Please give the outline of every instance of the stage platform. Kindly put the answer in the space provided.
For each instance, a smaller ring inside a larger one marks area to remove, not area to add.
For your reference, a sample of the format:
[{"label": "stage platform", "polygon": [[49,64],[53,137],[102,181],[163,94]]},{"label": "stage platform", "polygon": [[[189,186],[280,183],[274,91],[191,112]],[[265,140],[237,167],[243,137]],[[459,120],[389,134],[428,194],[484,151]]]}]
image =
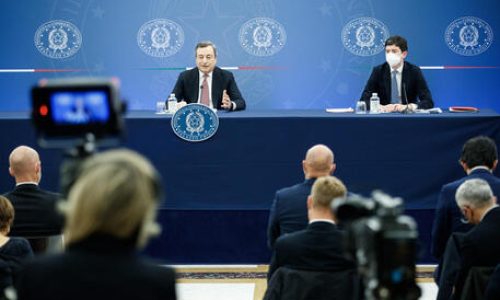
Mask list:
[{"label": "stage platform", "polygon": [[[439,190],[443,184],[464,176],[463,171],[457,161],[463,144],[468,138],[482,134],[500,141],[500,115],[490,110],[473,113],[414,114],[410,115],[393,114],[373,115],[331,114],[323,111],[293,110],[288,111],[267,111],[219,112],[220,126],[216,136],[204,142],[192,143],[181,140],[171,131],[169,115],[156,115],[152,112],[131,112],[125,117],[126,135],[123,145],[140,152],[149,158],[161,173],[164,182],[166,198],[160,209],[159,219],[163,226],[163,234],[146,249],[147,253],[168,263],[182,264],[237,263],[268,263],[270,253],[266,246],[266,230],[268,211],[276,190],[303,181],[301,162],[307,149],[318,142],[333,148],[337,165],[336,175],[344,181],[350,191],[367,195],[375,188],[404,199],[407,213],[415,217],[419,226],[421,245],[420,261],[426,263],[433,262],[428,252],[431,224]],[[63,159],[61,150],[41,149],[37,146],[34,129],[26,113],[0,113],[0,137],[3,142],[0,155],[0,192],[12,189],[13,181],[8,174],[8,154],[16,145],[27,144],[40,150],[43,164],[43,175],[42,187],[54,190],[58,188],[60,165]]]}]

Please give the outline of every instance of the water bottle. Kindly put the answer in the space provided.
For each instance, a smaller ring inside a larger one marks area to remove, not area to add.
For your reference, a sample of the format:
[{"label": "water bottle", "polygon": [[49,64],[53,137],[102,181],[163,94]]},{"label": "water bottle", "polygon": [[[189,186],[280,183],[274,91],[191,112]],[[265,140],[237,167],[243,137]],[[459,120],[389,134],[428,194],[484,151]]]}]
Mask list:
[{"label": "water bottle", "polygon": [[380,111],[380,98],[379,98],[377,93],[372,93],[372,95],[370,99],[370,113],[374,114],[378,114]]},{"label": "water bottle", "polygon": [[177,99],[174,93],[171,93],[169,97],[167,102],[168,106],[168,108],[167,108],[169,113],[175,113],[177,106]]}]

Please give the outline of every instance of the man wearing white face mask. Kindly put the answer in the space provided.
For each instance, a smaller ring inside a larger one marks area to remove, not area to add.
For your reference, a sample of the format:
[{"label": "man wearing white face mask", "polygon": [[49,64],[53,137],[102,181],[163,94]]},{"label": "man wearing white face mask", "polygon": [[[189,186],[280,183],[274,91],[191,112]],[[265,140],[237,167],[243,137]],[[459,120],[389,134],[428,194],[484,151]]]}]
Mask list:
[{"label": "man wearing white face mask", "polygon": [[385,112],[400,112],[420,108],[425,109],[432,108],[434,104],[432,97],[424,77],[419,67],[410,63],[405,61],[408,52],[408,48],[406,39],[400,36],[393,36],[386,39],[385,46],[386,62],[373,68],[371,75],[362,93],[361,100],[366,102],[369,108],[371,93],[377,93],[380,98],[381,109]]}]

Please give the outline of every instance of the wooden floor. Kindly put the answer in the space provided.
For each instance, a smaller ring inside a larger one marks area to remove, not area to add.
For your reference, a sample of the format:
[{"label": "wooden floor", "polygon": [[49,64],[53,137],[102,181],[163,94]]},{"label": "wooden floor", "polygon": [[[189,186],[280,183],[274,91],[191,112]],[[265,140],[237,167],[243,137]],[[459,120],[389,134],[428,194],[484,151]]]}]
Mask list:
[{"label": "wooden floor", "polygon": [[[178,283],[182,286],[196,286],[196,284],[208,284],[212,285],[231,284],[235,286],[252,284],[253,290],[253,300],[261,300],[267,288],[267,277],[268,265],[245,265],[243,266],[174,266],[178,275]],[[432,274],[434,270],[435,266],[417,266],[417,283],[422,284],[433,283]]]}]

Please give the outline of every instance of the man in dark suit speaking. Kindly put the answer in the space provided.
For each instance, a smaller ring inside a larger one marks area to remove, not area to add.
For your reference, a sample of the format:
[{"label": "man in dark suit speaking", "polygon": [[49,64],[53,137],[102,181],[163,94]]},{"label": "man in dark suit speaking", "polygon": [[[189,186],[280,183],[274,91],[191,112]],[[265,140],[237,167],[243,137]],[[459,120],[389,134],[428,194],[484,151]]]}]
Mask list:
[{"label": "man in dark suit speaking", "polygon": [[407,109],[413,110],[417,108],[426,109],[432,108],[434,105],[430,91],[419,67],[410,63],[405,61],[408,51],[407,40],[400,36],[392,36],[387,39],[385,43],[386,62],[378,66],[374,67],[362,94],[361,101],[365,101],[368,107],[373,92],[378,94],[383,112],[392,112],[403,111]]},{"label": "man in dark suit speaking", "polygon": [[193,103],[198,103],[206,105],[212,108],[223,109],[228,111],[245,110],[246,104],[239,90],[232,73],[228,71],[216,67],[217,59],[217,51],[215,45],[210,41],[198,43],[195,48],[196,62],[197,67],[193,69],[182,72],[179,76],[173,91],[181,105]]}]

